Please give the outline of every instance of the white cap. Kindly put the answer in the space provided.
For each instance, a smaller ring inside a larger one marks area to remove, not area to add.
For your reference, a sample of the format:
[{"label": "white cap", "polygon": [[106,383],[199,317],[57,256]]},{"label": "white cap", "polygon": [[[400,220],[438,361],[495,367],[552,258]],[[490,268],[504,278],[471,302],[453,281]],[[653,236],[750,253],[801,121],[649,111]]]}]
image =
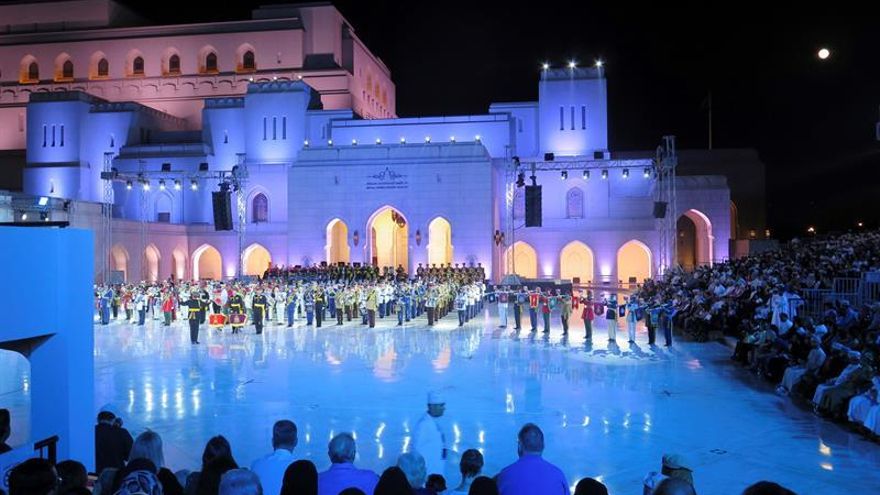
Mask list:
[{"label": "white cap", "polygon": [[435,390],[429,392],[427,396],[427,404],[445,404],[446,401],[444,395],[439,391]]}]

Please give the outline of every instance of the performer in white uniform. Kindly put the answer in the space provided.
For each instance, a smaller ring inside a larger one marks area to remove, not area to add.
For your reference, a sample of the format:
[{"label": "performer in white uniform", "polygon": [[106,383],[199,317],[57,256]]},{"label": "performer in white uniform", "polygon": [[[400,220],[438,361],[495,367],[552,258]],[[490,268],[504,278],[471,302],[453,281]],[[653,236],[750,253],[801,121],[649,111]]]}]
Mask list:
[{"label": "performer in white uniform", "polygon": [[433,391],[428,394],[427,411],[418,422],[414,430],[413,443],[413,449],[424,457],[426,464],[426,474],[440,474],[445,476],[445,466],[448,450],[444,432],[439,421],[445,411],[445,400],[440,392]]}]

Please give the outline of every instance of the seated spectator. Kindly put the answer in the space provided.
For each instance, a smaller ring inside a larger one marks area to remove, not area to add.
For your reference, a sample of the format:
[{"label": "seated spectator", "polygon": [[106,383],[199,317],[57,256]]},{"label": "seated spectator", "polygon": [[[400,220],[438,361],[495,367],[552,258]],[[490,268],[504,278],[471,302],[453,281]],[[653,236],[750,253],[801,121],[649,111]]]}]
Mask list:
[{"label": "seated spectator", "polygon": [[445,479],[442,475],[438,474],[429,474],[425,483],[425,488],[428,492],[436,494],[444,493],[447,488]]},{"label": "seated spectator", "polygon": [[251,471],[244,469],[234,469],[224,473],[221,479],[219,490],[219,495],[262,495],[263,493],[258,476]]},{"label": "seated spectator", "polygon": [[10,451],[11,447],[6,443],[11,435],[11,418],[9,410],[5,408],[0,408],[0,454],[2,454]]},{"label": "seated spectator", "polygon": [[787,368],[784,374],[782,382],[779,387],[779,391],[786,394],[791,392],[796,384],[808,373],[816,373],[824,363],[826,355],[821,345],[821,337],[814,335],[811,339],[811,349],[805,362],[795,364]]},{"label": "seated spectator", "polygon": [[661,482],[669,478],[674,478],[682,480],[693,486],[693,472],[688,466],[690,465],[681,454],[664,454],[662,458],[661,472],[650,472],[644,480],[643,487],[643,495],[650,495],[655,493]]},{"label": "seated spectator", "polygon": [[54,466],[48,460],[36,458],[32,458],[25,461],[13,468],[9,475],[8,483],[9,489],[9,495],[56,495],[56,490],[58,486],[58,476]]},{"label": "seated spectator", "polygon": [[462,454],[459,466],[462,479],[460,484],[450,493],[455,494],[467,494],[473,481],[480,476],[484,463],[483,457],[479,450],[473,449],[468,449]]},{"label": "seated spectator", "polygon": [[402,470],[396,466],[392,466],[385,470],[381,475],[374,491],[374,495],[412,495],[412,488],[409,483],[406,476]]},{"label": "seated spectator", "polygon": [[97,423],[95,427],[95,467],[98,474],[107,468],[121,469],[128,460],[133,443],[132,435],[127,430],[121,426],[116,426],[116,417],[111,411],[100,411],[97,417]]},{"label": "seated spectator", "polygon": [[849,399],[856,395],[870,380],[870,370],[861,365],[862,358],[861,353],[849,350],[848,355],[850,364],[835,378],[830,379],[824,384],[818,386],[813,398],[815,409],[818,414],[835,417],[842,416],[844,406],[848,403]]},{"label": "seated spectator", "polygon": [[696,495],[693,485],[684,480],[677,478],[668,478],[663,480],[662,480],[654,490],[651,495]]},{"label": "seated spectator", "polygon": [[[164,495],[183,495],[183,487],[172,472],[165,467],[162,441],[158,433],[148,430],[137,437],[132,446],[131,451],[128,457],[132,461],[139,459],[145,459],[151,461],[157,470],[155,473],[161,484]],[[118,474],[116,479],[121,482]]]},{"label": "seated spectator", "polygon": [[424,488],[424,484],[426,480],[426,466],[424,458],[416,451],[401,454],[398,458],[397,467],[401,469],[405,475],[408,483],[412,489],[412,493],[422,495],[430,495],[431,492]]},{"label": "seated spectator", "polygon": [[280,491],[280,495],[317,495],[318,491],[318,474],[313,462],[306,460],[301,460],[291,463],[284,473],[282,486]]},{"label": "seated spectator", "polygon": [[257,474],[265,493],[274,495],[280,492],[285,472],[294,460],[293,452],[298,442],[297,429],[296,424],[289,420],[281,420],[274,423],[272,441],[273,452],[253,462],[250,469]]},{"label": "seated spectator", "polygon": [[226,455],[222,455],[213,459],[206,464],[200,474],[197,486],[195,491],[196,495],[217,495],[222,477],[225,473],[240,468],[232,457]]},{"label": "seated spectator", "polygon": [[332,463],[329,469],[318,475],[318,495],[335,495],[344,489],[352,487],[358,488],[367,493],[372,494],[379,479],[377,474],[369,470],[355,468],[354,463],[356,456],[356,443],[352,435],[348,433],[340,433],[332,438],[328,446],[328,455]]},{"label": "seated spectator", "polygon": [[597,480],[590,478],[583,478],[576,484],[574,495],[608,495],[608,491],[606,486]]},{"label": "seated spectator", "polygon": [[97,480],[96,480],[92,489],[92,495],[113,495],[114,493],[113,488],[115,480],[119,470],[114,468],[106,468],[99,473]]},{"label": "seated spectator", "polygon": [[88,477],[86,469],[82,463],[71,460],[67,460],[56,464],[56,470],[61,481],[58,491],[58,495],[89,495],[91,492],[87,489]]},{"label": "seated spectator", "polygon": [[527,423],[519,430],[517,451],[520,459],[505,468],[496,476],[499,492],[503,495],[511,495],[539,493],[547,495],[570,494],[569,486],[562,471],[557,467],[542,458],[544,447],[544,438],[543,433],[539,427],[531,423]]},{"label": "seated spectator", "polygon": [[495,480],[484,476],[479,476],[471,484],[468,494],[471,495],[499,495],[499,489]]},{"label": "seated spectator", "polygon": [[872,380],[872,384],[871,388],[861,394],[854,396],[849,402],[847,416],[850,421],[860,426],[864,426],[866,420],[871,408],[878,405],[878,395],[880,395],[880,376],[874,376]]},{"label": "seated spectator", "polygon": [[741,495],[797,495],[792,491],[787,489],[776,483],[767,481],[760,481],[750,486],[743,491]]},{"label": "seated spectator", "polygon": [[221,435],[210,438],[205,447],[202,456],[201,470],[189,473],[186,478],[185,491],[185,495],[196,495],[198,491],[199,478],[206,469],[208,464],[215,459],[221,457],[228,457],[234,459],[232,454],[231,447],[227,439]]},{"label": "seated spectator", "polygon": [[135,459],[122,470],[125,471],[118,488],[114,495],[140,495],[147,494],[154,495],[163,493],[161,483],[155,473],[156,468],[151,461],[144,459]]}]

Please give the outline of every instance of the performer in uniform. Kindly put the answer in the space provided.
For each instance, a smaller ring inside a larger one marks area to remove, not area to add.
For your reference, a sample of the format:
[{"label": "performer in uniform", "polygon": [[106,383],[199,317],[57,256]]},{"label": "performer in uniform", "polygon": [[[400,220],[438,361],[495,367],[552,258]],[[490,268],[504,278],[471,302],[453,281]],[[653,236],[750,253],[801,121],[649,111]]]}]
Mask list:
[{"label": "performer in uniform", "polygon": [[199,344],[198,340],[200,315],[201,310],[201,302],[192,296],[191,292],[186,298],[184,305],[188,308],[187,315],[187,319],[189,324],[191,344]]},{"label": "performer in uniform", "polygon": [[252,304],[253,304],[253,318],[257,336],[261,335],[266,317],[267,316],[268,300],[264,294],[262,288],[256,288],[256,294],[253,298]]},{"label": "performer in uniform", "polygon": [[245,305],[244,300],[240,292],[236,291],[235,293],[229,301],[230,320],[232,323],[232,333],[234,334],[238,333],[246,321]]}]

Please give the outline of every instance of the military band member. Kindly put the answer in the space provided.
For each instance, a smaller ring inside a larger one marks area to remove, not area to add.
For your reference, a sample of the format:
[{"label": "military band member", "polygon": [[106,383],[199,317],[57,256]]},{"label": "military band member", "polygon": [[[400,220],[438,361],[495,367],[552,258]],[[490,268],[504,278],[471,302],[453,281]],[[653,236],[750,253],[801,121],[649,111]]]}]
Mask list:
[{"label": "military band member", "polygon": [[[240,292],[236,292],[229,301],[229,309],[230,317],[233,315],[246,315],[246,310],[244,300]],[[245,323],[241,320],[231,324],[233,334],[239,333],[240,329]]]},{"label": "military band member", "polygon": [[185,305],[187,308],[187,318],[189,326],[191,345],[199,344],[198,340],[199,328],[199,313],[202,311],[201,306],[201,302],[192,296],[192,293],[186,297]]},{"label": "military band member", "polygon": [[265,320],[268,313],[267,312],[269,305],[267,297],[263,293],[262,288],[257,288],[256,294],[253,298],[252,305],[253,303],[253,319],[256,330],[256,334],[258,335],[262,334]]},{"label": "military band member", "polygon": [[314,289],[314,307],[316,322],[316,327],[319,328],[322,326],[322,322],[324,318],[325,302],[325,297],[323,289],[321,286],[316,286]]}]

